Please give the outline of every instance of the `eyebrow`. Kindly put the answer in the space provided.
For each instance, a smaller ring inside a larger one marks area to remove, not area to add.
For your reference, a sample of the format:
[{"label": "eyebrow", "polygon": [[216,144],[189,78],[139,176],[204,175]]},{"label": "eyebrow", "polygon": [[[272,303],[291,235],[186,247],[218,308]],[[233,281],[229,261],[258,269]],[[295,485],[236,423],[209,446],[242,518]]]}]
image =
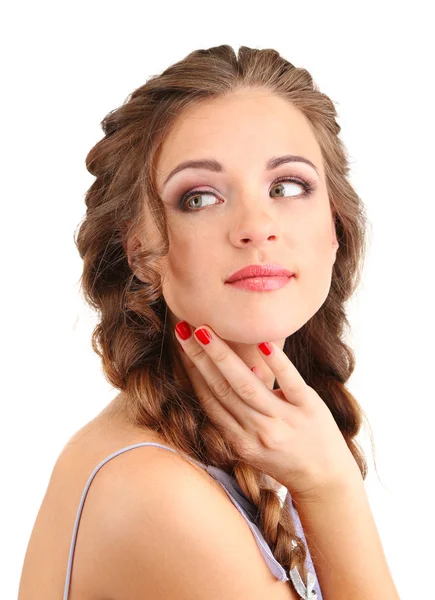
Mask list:
[{"label": "eyebrow", "polygon": [[[163,183],[163,187],[165,187],[169,180],[177,173],[185,169],[192,168],[197,168],[206,169],[215,172],[220,172],[224,171],[223,165],[214,159],[199,159],[195,160],[189,160],[181,163],[171,171]],[[283,155],[285,156],[273,157],[268,160],[265,167],[268,172],[278,167],[283,164],[293,162],[300,162],[308,164],[310,166],[319,174],[317,167],[309,160],[304,157],[296,155]]]}]

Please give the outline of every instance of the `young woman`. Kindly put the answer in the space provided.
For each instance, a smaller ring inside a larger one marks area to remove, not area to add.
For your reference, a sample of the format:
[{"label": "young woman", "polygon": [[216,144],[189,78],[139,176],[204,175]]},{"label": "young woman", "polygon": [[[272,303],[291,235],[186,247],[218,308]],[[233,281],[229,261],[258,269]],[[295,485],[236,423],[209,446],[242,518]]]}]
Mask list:
[{"label": "young woman", "polygon": [[101,358],[105,376],[120,392],[112,402],[70,439],[57,460],[29,542],[21,579],[19,600],[131,600],[236,600],[292,599],[357,600],[398,598],[365,491],[366,460],[355,439],[365,414],[345,385],[354,368],[354,354],[341,338],[347,322],[345,304],[359,283],[365,247],[366,219],[363,204],[347,178],[349,169],[333,102],[316,88],[307,70],[293,66],[273,50],[241,47],[236,55],[228,45],[193,52],[133,92],[122,106],[108,114],[102,123],[105,136],[88,152],[87,168],[96,178],[86,195],[87,214],[75,240],[84,264],[82,283],[85,298],[101,317],[93,336],[93,347]]}]

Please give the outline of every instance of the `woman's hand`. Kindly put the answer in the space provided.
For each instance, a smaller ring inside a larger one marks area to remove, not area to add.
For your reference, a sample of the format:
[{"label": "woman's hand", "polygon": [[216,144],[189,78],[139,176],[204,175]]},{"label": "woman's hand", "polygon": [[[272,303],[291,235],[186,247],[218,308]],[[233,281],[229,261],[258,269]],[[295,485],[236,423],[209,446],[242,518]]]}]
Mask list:
[{"label": "woman's hand", "polygon": [[[267,356],[258,349],[259,355],[276,377],[280,389],[270,390],[209,326],[200,326],[192,336],[190,326],[184,321],[184,332],[190,333],[190,338],[183,340],[176,329],[176,336],[185,352],[179,352],[193,388],[206,413],[225,437],[233,446],[240,457],[285,486],[296,499],[311,499],[320,496],[330,488],[348,482],[349,478],[361,478],[361,473],[328,407],[315,391],[307,385],[300,374],[284,352],[273,343],[265,343],[273,351]],[[208,344],[195,336],[200,328],[211,338]]]}]

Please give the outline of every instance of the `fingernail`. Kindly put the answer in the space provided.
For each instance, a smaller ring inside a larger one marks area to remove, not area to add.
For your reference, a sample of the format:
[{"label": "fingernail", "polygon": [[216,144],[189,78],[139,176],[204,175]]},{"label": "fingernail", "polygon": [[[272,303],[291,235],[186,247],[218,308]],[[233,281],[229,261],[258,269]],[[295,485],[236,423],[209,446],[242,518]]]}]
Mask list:
[{"label": "fingernail", "polygon": [[272,347],[268,342],[265,342],[258,344],[258,346],[262,353],[268,356],[272,353]]},{"label": "fingernail", "polygon": [[211,337],[207,330],[205,329],[198,329],[198,330],[194,332],[196,337],[202,344],[206,345],[211,341]]},{"label": "fingernail", "polygon": [[180,322],[176,324],[175,328],[178,334],[181,338],[182,340],[186,340],[191,336],[191,332],[189,324],[185,321],[180,321]]}]

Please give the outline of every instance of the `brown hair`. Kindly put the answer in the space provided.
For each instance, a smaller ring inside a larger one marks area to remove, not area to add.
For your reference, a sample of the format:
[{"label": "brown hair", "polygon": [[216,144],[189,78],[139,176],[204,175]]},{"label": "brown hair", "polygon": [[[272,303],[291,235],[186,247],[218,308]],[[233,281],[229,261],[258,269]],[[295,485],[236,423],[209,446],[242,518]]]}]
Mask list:
[{"label": "brown hair", "polygon": [[[197,460],[223,469],[235,477],[242,490],[258,509],[257,522],[276,559],[288,570],[297,567],[304,581],[307,577],[305,546],[296,532],[291,513],[281,502],[266,475],[242,460],[205,413],[188,380],[176,347],[177,341],[173,332],[166,329],[166,306],[161,287],[163,272],[158,261],[167,253],[169,246],[164,209],[153,179],[158,153],[174,122],[185,110],[202,101],[208,101],[242,89],[260,89],[270,91],[297,107],[309,121],[323,156],[327,188],[334,218],[339,244],[328,297],[316,314],[302,327],[285,340],[284,350],[304,379],[327,404],[365,480],[367,467],[363,451],[355,439],[365,418],[364,412],[345,385],[354,369],[354,352],[343,340],[344,328],[349,326],[344,306],[359,284],[365,251],[366,219],[362,202],[348,180],[349,165],[346,151],[338,135],[341,129],[335,119],[337,114],[333,102],[316,87],[308,71],[294,66],[272,49],[252,49],[242,45],[236,54],[230,45],[194,51],[134,91],[119,108],[110,112],[101,123],[105,136],[87,153],[86,168],[96,177],[86,194],[86,214],[75,241],[84,263],[81,282],[84,298],[99,314],[100,320],[92,334],[92,348],[101,357],[105,377],[115,387],[125,392],[129,416],[135,424],[155,430],[169,443]],[[128,257],[125,240],[141,237],[142,247],[136,246]],[[144,238],[144,232],[151,229],[157,234]]]}]

